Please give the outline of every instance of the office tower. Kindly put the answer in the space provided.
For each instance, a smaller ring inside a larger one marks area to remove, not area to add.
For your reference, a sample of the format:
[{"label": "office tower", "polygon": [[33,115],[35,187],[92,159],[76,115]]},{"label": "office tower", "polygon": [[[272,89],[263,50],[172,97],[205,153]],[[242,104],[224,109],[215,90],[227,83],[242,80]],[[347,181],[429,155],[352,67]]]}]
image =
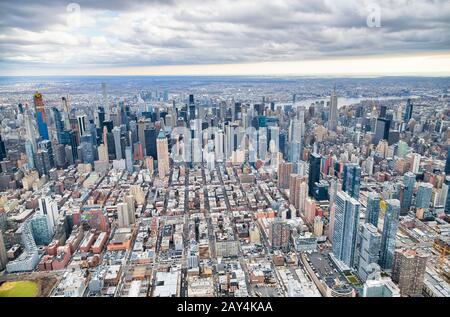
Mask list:
[{"label": "office tower", "polygon": [[[57,108],[53,108],[53,114],[55,123],[55,127],[57,136],[57,140],[59,144],[71,144],[71,137],[70,132],[65,130],[64,125],[65,124],[63,120],[60,112]],[[70,127],[70,124],[68,124],[68,127]]]},{"label": "office tower", "polygon": [[420,183],[417,193],[416,197],[416,201],[415,205],[417,209],[422,208],[428,208],[430,207],[431,197],[432,197],[433,185],[429,183]]},{"label": "office tower", "polygon": [[123,158],[122,155],[121,135],[121,129],[118,127],[114,127],[112,131],[112,132],[114,139],[115,154],[116,160],[119,160]]},{"label": "office tower", "polygon": [[55,165],[54,158],[53,149],[51,141],[47,140],[43,140],[38,143],[38,148],[48,153],[48,157],[50,168],[53,168]]},{"label": "office tower", "polygon": [[270,240],[272,248],[272,249],[277,250],[282,250],[286,252],[289,250],[290,242],[290,227],[288,223],[281,221],[277,220],[272,223],[270,233]]},{"label": "office tower", "polygon": [[446,214],[450,214],[450,176],[446,176],[443,187],[443,189],[445,184],[445,188],[447,191],[445,197],[446,198],[444,204],[444,211]]},{"label": "office tower", "polygon": [[44,175],[48,175],[49,172],[52,167],[50,163],[49,154],[47,151],[40,149],[34,155],[33,159],[35,167],[37,170],[40,176]]},{"label": "office tower", "polygon": [[350,267],[354,267],[356,243],[358,228],[360,206],[359,202],[343,191],[339,191],[336,196],[334,215],[334,222],[332,244],[333,242],[333,252],[336,257]]},{"label": "office tower", "polygon": [[93,144],[92,143],[92,139],[91,135],[87,134],[85,134],[85,135],[81,137],[81,141],[80,145],[81,151],[82,157],[81,155],[82,161],[83,163],[88,164],[93,164],[95,160],[95,149]]},{"label": "office tower", "polygon": [[100,145],[99,145],[98,149],[99,161],[105,162],[109,162],[109,158],[107,146],[108,145],[102,144]]},{"label": "office tower", "polygon": [[110,113],[110,109],[107,97],[106,87],[106,83],[102,82],[104,83],[101,83],[102,94],[103,102],[103,106],[105,110],[105,114],[106,120],[109,120]]},{"label": "office tower", "polygon": [[65,154],[66,160],[68,165],[73,165],[75,160],[74,151],[72,147],[73,146],[67,145],[65,147]]},{"label": "office tower", "polygon": [[447,156],[445,166],[445,174],[448,175],[450,174],[450,146],[447,151]]},{"label": "office tower", "polygon": [[379,117],[381,118],[385,118],[386,116],[387,106],[383,105],[381,105],[380,108],[380,112]]},{"label": "office tower", "polygon": [[323,217],[317,216],[314,218],[313,229],[314,229],[313,231],[315,236],[319,237],[323,235],[323,228],[324,222],[322,218]]},{"label": "office tower", "polygon": [[308,186],[308,195],[312,197],[313,195],[313,189],[315,185],[315,183],[320,181],[320,173],[321,157],[320,155],[316,153],[312,153],[311,155],[310,153],[309,165]]},{"label": "office tower", "polygon": [[47,215],[41,214],[35,214],[31,220],[31,224],[34,240],[37,245],[48,245],[52,240],[54,232],[54,228],[51,224],[50,219]]},{"label": "office tower", "polygon": [[267,137],[265,133],[261,133],[261,131],[265,131],[260,129],[259,131],[258,138],[258,158],[261,160],[265,160],[267,156],[267,150],[268,146]]},{"label": "office tower", "polygon": [[405,123],[408,123],[412,117],[413,109],[413,104],[411,100],[412,99],[408,99],[406,105],[404,116],[404,118],[403,118]]},{"label": "office tower", "polygon": [[272,153],[281,152],[280,145],[280,131],[279,127],[274,126],[270,126],[268,129],[268,132],[269,148],[271,152]]},{"label": "office tower", "polygon": [[242,110],[241,103],[237,102],[234,104],[233,113],[233,120],[236,120],[241,119],[241,112]]},{"label": "office tower", "polygon": [[420,154],[414,153],[412,155],[411,172],[416,173],[416,175],[419,171],[421,156]]},{"label": "office tower", "polygon": [[130,221],[128,204],[124,202],[122,202],[117,204],[117,210],[118,222],[118,226],[121,228],[125,228],[129,227],[131,222]]},{"label": "office tower", "polygon": [[389,140],[389,136],[390,124],[391,124],[390,120],[389,120],[382,118],[378,118],[376,121],[375,135],[374,135],[372,143],[376,145],[378,144],[380,140]]},{"label": "office tower", "polygon": [[37,150],[37,141],[36,143],[37,133],[35,123],[33,120],[33,116],[30,110],[26,110],[25,114],[24,115],[24,121],[26,132],[27,141],[31,142],[33,152],[34,154]]},{"label": "office tower", "polygon": [[401,215],[406,215],[409,211],[411,207],[416,179],[416,178],[415,174],[411,172],[406,172],[403,178],[404,189],[403,198],[401,206]]},{"label": "office tower", "polygon": [[380,195],[377,193],[372,192],[368,194],[366,211],[366,215],[365,222],[371,224],[376,228],[378,227],[378,223],[380,208]]},{"label": "office tower", "polygon": [[333,91],[330,98],[330,105],[328,121],[328,129],[334,131],[336,130],[338,123],[338,98],[336,92],[336,87],[334,87]]},{"label": "office tower", "polygon": [[342,190],[346,192],[352,197],[356,199],[359,199],[361,169],[359,165],[355,163],[348,163],[344,165],[343,180]]},{"label": "office tower", "polygon": [[76,117],[78,118],[77,119],[78,129],[80,140],[82,136],[83,136],[87,133],[86,126],[87,122],[86,115],[80,115]]},{"label": "office tower", "polygon": [[34,106],[36,114],[37,121],[39,133],[42,138],[46,140],[49,140],[47,121],[47,117],[45,112],[45,108],[43,100],[42,94],[38,92],[36,92],[33,97],[34,102]]},{"label": "office tower", "polygon": [[30,169],[36,168],[35,167],[34,158],[35,154],[34,153],[32,144],[30,140],[28,138],[25,142],[25,148],[27,159],[27,164]]},{"label": "office tower", "polygon": [[51,228],[53,228],[57,225],[59,216],[58,206],[56,202],[54,201],[49,197],[43,197],[38,199],[40,211],[41,214],[47,216]]},{"label": "office tower", "polygon": [[3,232],[0,228],[0,271],[4,270],[8,261],[6,246],[4,242],[3,233]]},{"label": "office tower", "polygon": [[408,249],[399,249],[395,251],[392,273],[392,280],[397,283],[402,296],[416,296],[421,295],[424,283],[424,279],[426,268],[426,264],[429,256],[430,255],[420,250]]},{"label": "office tower", "polygon": [[161,131],[158,136],[157,143],[157,155],[158,173],[160,178],[162,178],[169,173],[169,161],[168,146],[168,142],[166,137],[162,131]]},{"label": "office tower", "polygon": [[388,270],[392,268],[393,258],[395,249],[396,235],[399,221],[400,209],[400,201],[396,199],[391,199],[385,201],[387,208],[384,218],[383,230],[382,234],[380,252],[380,257],[379,264],[383,269]]},{"label": "office tower", "polygon": [[66,97],[63,96],[61,99],[62,103],[62,110],[64,114],[63,121],[66,128],[70,127],[70,111],[69,98],[68,96]]},{"label": "office tower", "polygon": [[224,134],[222,130],[218,130],[214,137],[214,143],[215,157],[218,162],[222,162],[224,158]]},{"label": "office tower", "polygon": [[381,236],[377,229],[373,224],[369,223],[365,223],[362,227],[361,238],[359,252],[358,275],[362,281],[366,281],[369,274],[369,265],[374,263],[378,263],[379,257],[380,248]]},{"label": "office tower", "polygon": [[153,127],[144,130],[145,139],[145,143],[146,155],[149,156],[153,157],[155,160],[157,157],[157,137],[158,135],[156,129]]},{"label": "office tower", "polygon": [[135,199],[133,195],[127,195],[125,198],[125,203],[127,204],[128,218],[130,224],[134,224],[136,222],[135,217]]},{"label": "office tower", "polygon": [[54,150],[55,164],[57,168],[65,168],[66,164],[65,146],[61,144],[57,144],[54,146]]},{"label": "office tower", "polygon": [[278,185],[279,187],[284,189],[289,188],[289,178],[293,170],[293,165],[292,163],[288,163],[282,162],[282,163],[278,165]]},{"label": "office tower", "polygon": [[132,173],[133,171],[133,159],[132,148],[131,146],[127,146],[125,149],[125,158],[126,168],[129,173]]},{"label": "office tower", "polygon": [[0,161],[1,161],[6,158],[6,151],[5,144],[3,140],[1,134],[0,136]]}]

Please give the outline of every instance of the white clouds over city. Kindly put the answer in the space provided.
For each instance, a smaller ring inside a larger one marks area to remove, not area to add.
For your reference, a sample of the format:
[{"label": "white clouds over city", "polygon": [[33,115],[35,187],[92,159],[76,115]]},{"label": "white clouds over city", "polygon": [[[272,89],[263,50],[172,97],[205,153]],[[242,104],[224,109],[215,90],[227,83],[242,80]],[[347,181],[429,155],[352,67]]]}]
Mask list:
[{"label": "white clouds over city", "polygon": [[[307,0],[261,1],[238,1],[232,0],[200,1],[194,0],[174,1],[77,1],[80,11],[74,21],[74,13],[67,9],[70,2],[45,0],[41,1],[0,2],[0,11],[4,13],[0,25],[0,64],[4,74],[27,73],[50,73],[56,69],[72,73],[76,70],[163,66],[256,63],[272,63],[328,59],[372,57],[430,55],[450,55],[450,2],[446,0],[356,1]],[[381,27],[367,27],[367,18],[374,3],[380,8]]]}]

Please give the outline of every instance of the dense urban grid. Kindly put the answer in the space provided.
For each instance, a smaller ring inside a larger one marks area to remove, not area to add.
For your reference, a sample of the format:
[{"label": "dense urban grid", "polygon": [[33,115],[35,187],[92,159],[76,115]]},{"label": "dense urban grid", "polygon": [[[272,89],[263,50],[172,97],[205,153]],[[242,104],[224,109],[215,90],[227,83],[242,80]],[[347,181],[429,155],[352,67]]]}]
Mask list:
[{"label": "dense urban grid", "polygon": [[0,146],[0,296],[131,297],[383,297],[415,296],[449,297],[450,171],[450,78],[374,78],[370,79],[266,78],[141,78],[119,77],[113,78],[0,79],[1,140]]}]

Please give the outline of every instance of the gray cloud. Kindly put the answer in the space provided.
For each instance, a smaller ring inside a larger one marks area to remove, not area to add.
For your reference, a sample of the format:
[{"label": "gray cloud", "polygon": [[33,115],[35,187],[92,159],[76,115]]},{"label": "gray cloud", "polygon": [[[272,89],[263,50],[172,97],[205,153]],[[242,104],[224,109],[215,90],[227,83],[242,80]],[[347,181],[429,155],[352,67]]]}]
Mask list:
[{"label": "gray cloud", "polygon": [[[81,5],[81,27],[73,28],[67,24],[67,6],[70,2],[45,0],[37,2],[29,0],[18,3],[0,0],[0,12],[4,12],[0,25],[0,65],[10,69],[19,65],[37,65],[58,67],[109,66],[132,66],[272,61],[398,53],[408,54],[417,52],[450,50],[450,4],[449,0],[351,1],[311,0],[255,1],[220,0],[210,1],[191,0],[114,1],[73,1]],[[381,9],[381,28],[369,28],[365,23],[372,3],[378,3]]]}]

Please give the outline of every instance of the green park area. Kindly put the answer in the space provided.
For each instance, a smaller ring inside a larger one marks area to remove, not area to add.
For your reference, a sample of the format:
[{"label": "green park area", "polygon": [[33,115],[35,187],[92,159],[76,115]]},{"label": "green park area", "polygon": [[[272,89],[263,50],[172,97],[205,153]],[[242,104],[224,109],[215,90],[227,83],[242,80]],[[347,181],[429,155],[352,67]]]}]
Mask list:
[{"label": "green park area", "polygon": [[38,285],[36,282],[28,281],[15,281],[11,282],[5,282],[0,285],[0,297],[36,297],[39,291],[38,289]]}]

